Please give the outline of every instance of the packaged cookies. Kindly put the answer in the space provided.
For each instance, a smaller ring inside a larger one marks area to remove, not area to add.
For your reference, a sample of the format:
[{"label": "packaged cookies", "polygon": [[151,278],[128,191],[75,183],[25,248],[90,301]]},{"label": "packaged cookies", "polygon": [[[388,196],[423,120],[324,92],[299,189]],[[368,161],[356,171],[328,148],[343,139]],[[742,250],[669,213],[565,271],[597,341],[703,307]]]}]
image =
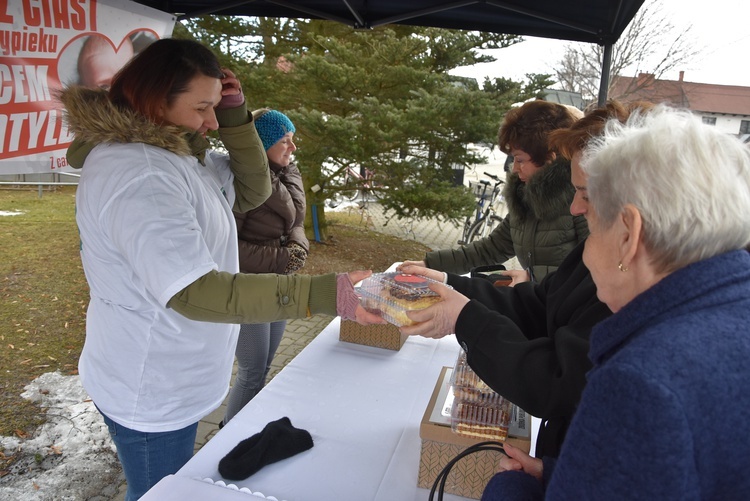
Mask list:
[{"label": "packaged cookies", "polygon": [[363,281],[359,289],[363,307],[367,310],[378,314],[387,321],[398,326],[410,325],[414,323],[406,314],[407,311],[423,309],[441,300],[440,296],[429,288],[429,284],[436,281],[423,276],[405,274],[397,272],[374,274]]},{"label": "packaged cookies", "polygon": [[454,398],[451,409],[451,427],[454,432],[464,435],[487,440],[495,440],[504,441],[507,437],[513,406],[511,402],[501,396],[484,383],[468,365],[465,352],[461,349],[452,374],[451,383]]}]

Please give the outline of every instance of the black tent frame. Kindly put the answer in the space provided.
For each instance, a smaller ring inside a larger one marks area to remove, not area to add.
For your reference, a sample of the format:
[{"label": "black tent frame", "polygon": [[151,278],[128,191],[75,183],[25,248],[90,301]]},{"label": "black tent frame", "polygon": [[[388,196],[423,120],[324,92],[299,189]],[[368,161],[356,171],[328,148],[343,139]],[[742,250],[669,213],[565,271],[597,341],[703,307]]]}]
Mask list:
[{"label": "black tent frame", "polygon": [[179,20],[205,15],[223,15],[302,18],[331,20],[359,29],[369,29],[388,24],[401,24],[481,31],[595,43],[604,46],[603,64],[598,101],[601,106],[606,101],[613,47],[645,0],[389,0],[135,0],[139,3],[174,15]]}]

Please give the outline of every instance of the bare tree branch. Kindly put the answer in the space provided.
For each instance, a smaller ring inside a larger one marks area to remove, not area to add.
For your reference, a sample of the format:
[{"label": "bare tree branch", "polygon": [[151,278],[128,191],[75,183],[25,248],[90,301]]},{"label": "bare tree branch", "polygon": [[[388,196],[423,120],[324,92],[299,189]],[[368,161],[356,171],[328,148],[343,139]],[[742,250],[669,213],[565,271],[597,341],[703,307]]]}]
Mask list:
[{"label": "bare tree branch", "polygon": [[[692,24],[679,32],[664,12],[660,0],[654,0],[646,3],[633,19],[613,49],[610,85],[608,91],[612,91],[618,77],[635,77],[642,73],[647,73],[660,80],[667,73],[691,61],[700,51],[696,49],[692,34]],[[555,76],[562,89],[574,92],[580,92],[586,102],[595,102],[598,96],[604,48],[598,45],[579,43],[567,44],[564,55],[555,70]],[[636,77],[633,82],[627,90],[614,97],[622,99],[640,89]]]}]

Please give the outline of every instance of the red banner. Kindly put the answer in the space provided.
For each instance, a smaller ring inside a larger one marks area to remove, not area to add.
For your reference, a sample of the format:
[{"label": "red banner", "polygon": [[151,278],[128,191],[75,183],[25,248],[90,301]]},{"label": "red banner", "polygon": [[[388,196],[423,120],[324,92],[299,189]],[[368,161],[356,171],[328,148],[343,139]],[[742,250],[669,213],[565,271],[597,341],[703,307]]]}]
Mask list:
[{"label": "red banner", "polygon": [[126,0],[0,0],[0,174],[38,173],[68,170],[64,152],[72,139],[64,123],[60,104],[55,98],[57,90],[66,85],[84,85],[94,87],[107,87],[112,77],[131,57],[153,41],[170,35],[176,19],[169,14]]}]

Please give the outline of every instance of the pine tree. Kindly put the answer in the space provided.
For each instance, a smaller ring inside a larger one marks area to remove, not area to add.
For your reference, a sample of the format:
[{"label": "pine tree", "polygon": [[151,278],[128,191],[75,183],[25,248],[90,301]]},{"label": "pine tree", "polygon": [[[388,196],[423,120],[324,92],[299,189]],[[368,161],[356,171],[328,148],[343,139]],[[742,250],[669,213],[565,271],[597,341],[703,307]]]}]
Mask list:
[{"label": "pine tree", "polygon": [[[521,40],[518,36],[394,25],[358,31],[344,25],[326,21],[267,18],[236,18],[211,16],[193,20],[186,25],[191,35],[221,51],[225,63],[239,74],[250,107],[272,107],[289,115],[296,127],[297,161],[305,182],[309,213],[315,207],[321,233],[325,238],[324,203],[344,191],[366,187],[376,194],[391,217],[436,218],[454,221],[462,219],[473,206],[474,198],[464,187],[453,182],[456,172],[487,161],[469,148],[472,143],[494,144],[501,118],[513,103],[528,99],[550,83],[548,78],[530,75],[530,83],[526,85],[501,78],[484,82],[481,90],[475,80],[448,75],[452,68],[492,60],[480,50],[506,47]],[[354,186],[345,183],[347,169],[374,173],[374,182],[348,179]]]}]

